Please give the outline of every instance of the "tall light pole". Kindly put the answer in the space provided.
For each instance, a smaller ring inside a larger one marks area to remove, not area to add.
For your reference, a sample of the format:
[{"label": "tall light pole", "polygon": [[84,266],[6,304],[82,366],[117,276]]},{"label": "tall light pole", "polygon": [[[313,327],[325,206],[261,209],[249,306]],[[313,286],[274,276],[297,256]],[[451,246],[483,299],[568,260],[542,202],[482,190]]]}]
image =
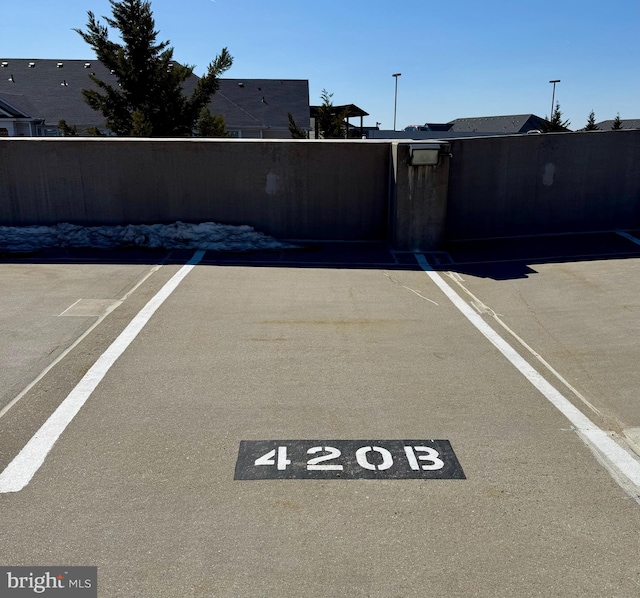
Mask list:
[{"label": "tall light pole", "polygon": [[396,123],[397,101],[397,97],[398,81],[398,77],[401,76],[401,73],[396,73],[391,75],[395,78],[395,90],[394,111],[394,132],[396,129]]},{"label": "tall light pole", "polygon": [[560,80],[551,80],[548,82],[553,84],[553,88],[552,99],[551,110],[549,119],[550,123],[553,117],[554,104],[555,96],[555,91],[556,83],[558,83],[562,81]]}]

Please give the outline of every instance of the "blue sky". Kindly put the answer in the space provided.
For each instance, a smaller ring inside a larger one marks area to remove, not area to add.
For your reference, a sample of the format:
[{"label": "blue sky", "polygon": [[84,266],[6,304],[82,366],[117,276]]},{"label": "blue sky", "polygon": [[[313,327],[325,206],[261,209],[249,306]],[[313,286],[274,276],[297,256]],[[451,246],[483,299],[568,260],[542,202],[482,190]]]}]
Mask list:
[{"label": "blue sky", "polygon": [[[351,0],[315,2],[293,0],[151,0],[160,40],[170,40],[177,61],[195,65],[198,75],[225,45],[234,57],[234,66],[225,76],[236,78],[288,78],[309,80],[311,104],[318,103],[322,88],[332,93],[334,104],[354,103],[369,113],[364,125],[382,123],[380,128],[393,128],[394,92],[393,72],[403,73],[398,80],[397,128],[427,122],[445,122],[460,117],[533,113],[543,117],[550,113],[552,93],[551,79],[560,79],[555,96],[572,129],[583,127],[592,108],[598,121],[613,118],[640,118],[640,4],[639,0],[572,1],[437,0]],[[47,58],[74,59],[93,58],[92,51],[71,28],[85,26],[87,9],[99,16],[111,14],[108,0],[25,0],[4,3],[0,20],[0,56],[4,58]]]}]

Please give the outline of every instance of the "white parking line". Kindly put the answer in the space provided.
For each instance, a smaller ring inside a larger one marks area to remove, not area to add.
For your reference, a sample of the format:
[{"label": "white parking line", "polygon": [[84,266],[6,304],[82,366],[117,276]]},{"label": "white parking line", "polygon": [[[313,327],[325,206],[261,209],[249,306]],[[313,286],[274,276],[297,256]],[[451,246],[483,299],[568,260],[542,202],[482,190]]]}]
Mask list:
[{"label": "white parking line", "polygon": [[532,384],[565,416],[583,439],[599,458],[618,483],[640,503],[640,462],[620,446],[547,381],[510,345],[488,325],[476,311],[460,297],[428,263],[423,255],[416,256],[420,265],[430,278],[451,301],[455,306],[521,373]]},{"label": "white parking line", "polygon": [[22,490],[29,482],[44,462],[46,457],[60,436],[116,361],[123,353],[144,327],[156,311],[194,267],[200,262],[205,252],[201,250],[195,253],[191,260],[176,273],[133,319],[103,354],[98,359],[76,386],[0,475],[0,493],[16,492]]},{"label": "white parking line", "polygon": [[[15,397],[4,407],[0,411],[0,419],[16,404],[75,348],[100,325],[109,314],[126,300],[154,273],[162,266],[160,265],[155,265],[141,278],[137,282],[124,296],[114,302],[110,309],[106,310],[94,323],[53,361]],[[75,306],[80,300],[74,303]]]},{"label": "white parking line", "polygon": [[603,415],[593,404],[564,378],[559,372],[536,351],[509,327],[493,309],[486,305],[465,286],[461,277],[455,273],[448,272],[448,274],[456,283],[471,299],[470,303],[479,314],[489,316],[508,333],[529,353],[538,361],[556,378],[594,413],[599,416]]}]

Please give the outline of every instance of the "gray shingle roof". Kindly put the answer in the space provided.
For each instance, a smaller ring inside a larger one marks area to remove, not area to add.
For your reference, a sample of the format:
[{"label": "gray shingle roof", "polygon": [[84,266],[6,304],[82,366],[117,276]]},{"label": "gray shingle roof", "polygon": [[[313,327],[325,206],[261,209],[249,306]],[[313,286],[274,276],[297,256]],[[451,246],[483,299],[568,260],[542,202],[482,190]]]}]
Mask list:
[{"label": "gray shingle roof", "polygon": [[453,123],[425,123],[425,126],[429,127],[430,130],[436,132],[445,132],[450,131],[453,125]]},{"label": "gray shingle roof", "polygon": [[297,124],[302,128],[309,129],[310,122],[308,80],[252,79],[221,79],[218,92],[213,96],[210,106],[212,114],[223,114],[228,128],[267,128],[288,130],[288,113],[291,113]]},{"label": "gray shingle roof", "polygon": [[540,129],[544,120],[532,114],[523,114],[521,115],[495,116],[489,117],[460,118],[450,121],[451,127],[449,130],[453,132],[467,132],[511,134],[524,133],[530,130]]},{"label": "gray shingle roof", "polygon": [[12,117],[23,118],[38,118],[38,109],[23,95],[3,93],[4,94],[0,94],[0,107],[7,111]]},{"label": "gray shingle roof", "polygon": [[[623,129],[640,129],[640,119],[621,119],[621,125]],[[615,120],[611,119],[595,123],[599,130],[611,130]]]},{"label": "gray shingle roof", "polygon": [[[56,125],[62,118],[70,125],[76,125],[80,131],[91,126],[104,127],[103,116],[89,107],[81,96],[81,89],[96,88],[88,76],[93,73],[105,82],[116,79],[98,60],[0,59],[0,96],[12,103],[9,97],[29,109],[29,116],[44,119],[47,124]],[[210,107],[213,114],[223,114],[228,129],[288,129],[288,112],[292,114],[299,126],[309,129],[309,96],[307,80],[250,79],[220,79],[220,90],[213,96]],[[195,88],[197,77],[193,76],[184,86],[187,94]]]},{"label": "gray shingle roof", "polygon": [[47,124],[56,125],[62,118],[70,124],[76,124],[79,129],[91,126],[104,126],[104,120],[102,115],[91,109],[85,102],[81,94],[82,88],[95,88],[88,75],[92,72],[107,82],[114,77],[99,61],[83,60],[0,59],[0,64],[7,64],[0,67],[0,93],[3,97],[20,96],[35,108],[36,112],[28,115],[35,118],[44,119]]}]

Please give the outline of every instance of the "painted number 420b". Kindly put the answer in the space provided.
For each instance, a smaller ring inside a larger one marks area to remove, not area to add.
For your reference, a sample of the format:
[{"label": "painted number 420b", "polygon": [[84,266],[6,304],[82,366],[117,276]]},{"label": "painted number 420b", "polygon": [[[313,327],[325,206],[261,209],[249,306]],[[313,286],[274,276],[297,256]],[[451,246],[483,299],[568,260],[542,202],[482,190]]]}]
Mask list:
[{"label": "painted number 420b", "polygon": [[[392,467],[394,463],[393,455],[388,449],[378,446],[364,446],[356,449],[355,456],[357,464],[364,469],[372,471],[383,471]],[[404,452],[410,468],[415,471],[422,469],[432,471],[444,468],[444,463],[439,457],[439,452],[429,446],[408,446],[404,445]],[[308,455],[320,453],[326,453],[307,460],[306,467],[307,471],[344,471],[344,465],[330,462],[338,459],[343,455],[338,448],[331,446],[313,446],[306,451]],[[291,460],[287,458],[287,446],[280,446],[256,459],[254,465],[259,466],[271,466],[275,465],[277,469],[283,471],[291,464]]]},{"label": "painted number 420b", "polygon": [[465,478],[462,469],[448,441],[444,440],[424,441],[317,441],[317,445],[311,441],[242,441],[236,469],[235,479],[262,479],[279,478],[309,479],[318,478],[326,479],[387,478]]}]

